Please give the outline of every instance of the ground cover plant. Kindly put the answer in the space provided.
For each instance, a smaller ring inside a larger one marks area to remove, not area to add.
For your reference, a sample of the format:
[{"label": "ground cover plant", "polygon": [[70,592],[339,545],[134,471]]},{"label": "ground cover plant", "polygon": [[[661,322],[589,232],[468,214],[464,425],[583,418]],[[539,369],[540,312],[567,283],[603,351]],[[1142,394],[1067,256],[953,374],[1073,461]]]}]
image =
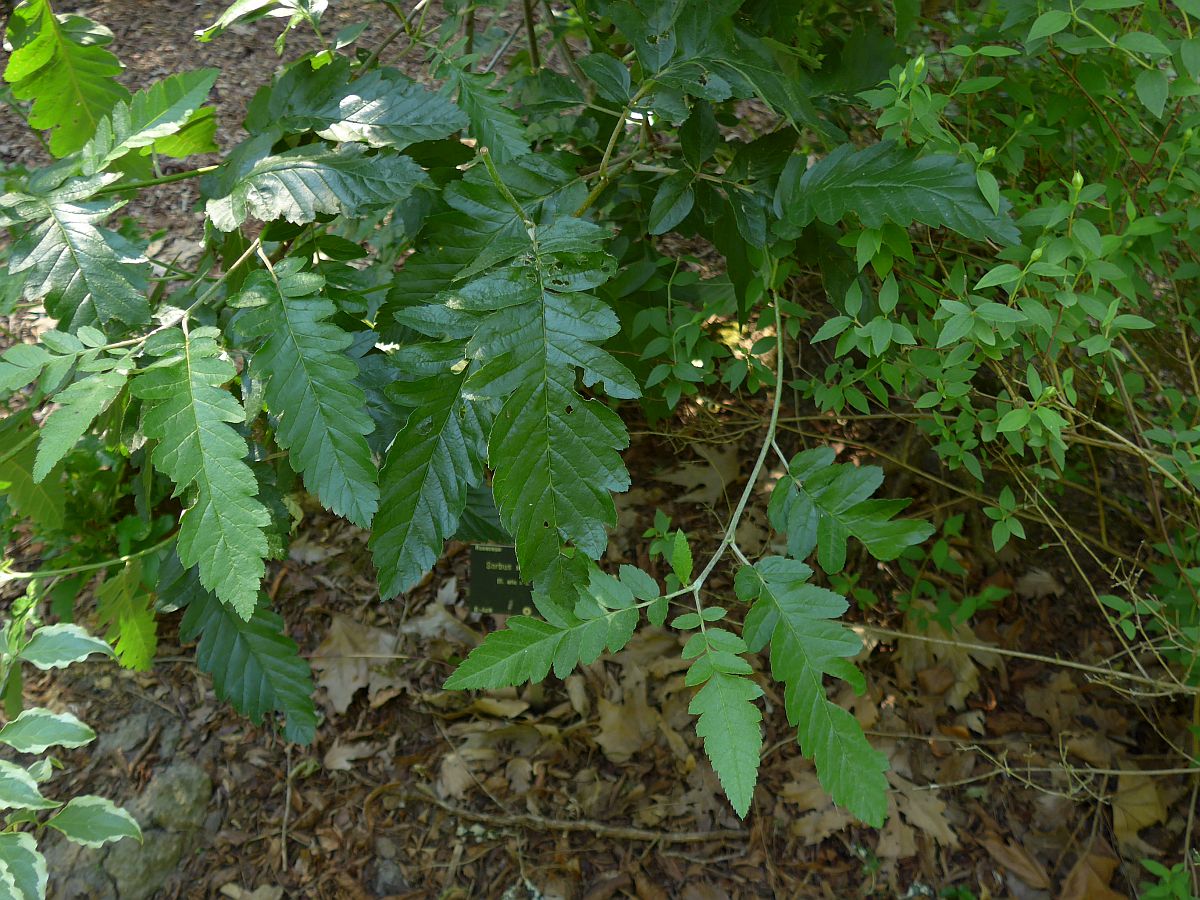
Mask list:
[{"label": "ground cover plant", "polygon": [[[0,311],[42,311],[50,326],[14,340],[0,359],[0,479],[7,544],[38,548],[0,574],[32,617],[88,621],[130,669],[153,664],[160,618],[182,609],[179,631],[220,696],[255,721],[277,719],[287,741],[311,743],[320,724],[309,670],[263,589],[268,563],[285,555],[303,493],[368,532],[382,603],[419,585],[450,539],[505,536],[533,587],[537,615],[512,617],[457,665],[447,689],[495,689],[565,677],[652,626],[681,631],[696,732],[736,815],[751,814],[769,688],[833,801],[874,828],[888,815],[888,761],[826,688],[838,679],[862,691],[861,637],[846,612],[887,609],[936,643],[1006,596],[1006,587],[971,583],[953,547],[964,539],[987,561],[1019,542],[1065,554],[1121,648],[1094,676],[1186,708],[1191,730],[1163,735],[1176,755],[1164,770],[1195,775],[1200,743],[1197,407],[1194,170],[1200,8],[1111,0],[1053,6],[1018,2],[923,12],[917,4],[604,2],[523,8],[507,44],[483,26],[504,4],[371,4],[396,22],[383,42],[360,47],[360,27],[327,33],[319,0],[241,0],[196,35],[207,43],[231,28],[275,28],[279,59],[246,113],[241,143],[216,147],[215,69],[178,72],[130,93],[104,26],[41,0],[24,0],[8,18],[4,97],[52,162],[2,171]],[[685,532],[664,519],[646,536],[650,566],[612,565],[605,552],[623,489],[630,415],[661,421],[722,397],[741,397],[761,411],[748,475],[719,534]],[[151,251],[151,235],[122,208],[163,185],[198,179],[205,221],[203,251],[186,265]],[[883,465],[839,456],[806,421],[894,422],[897,427],[867,447]],[[770,474],[766,550],[747,552],[738,528]],[[710,247],[722,272],[702,279],[664,235]],[[1178,869],[1148,866],[1163,892],[1195,875],[1185,853]],[[419,82],[381,61],[398,47],[422,66]],[[6,666],[6,709],[20,712],[21,667]],[[288,50],[296,30],[315,33],[318,50]]]}]

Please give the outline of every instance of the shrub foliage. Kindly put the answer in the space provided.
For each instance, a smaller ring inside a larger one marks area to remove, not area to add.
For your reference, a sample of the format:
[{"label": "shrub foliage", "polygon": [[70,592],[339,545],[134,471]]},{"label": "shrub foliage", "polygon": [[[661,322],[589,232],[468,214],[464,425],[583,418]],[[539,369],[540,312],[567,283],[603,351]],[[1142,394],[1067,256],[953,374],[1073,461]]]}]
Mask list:
[{"label": "shrub foliage", "polygon": [[[47,149],[45,166],[3,171],[0,309],[43,307],[57,325],[0,356],[0,396],[10,398],[0,451],[4,527],[31,530],[45,549],[43,569],[16,574],[63,619],[97,572],[96,613],[124,665],[152,664],[157,614],[186,606],[182,630],[220,695],[253,719],[281,714],[289,740],[311,741],[317,724],[308,671],[261,588],[267,562],[284,554],[292,525],[288,496],[301,487],[333,513],[367,529],[383,601],[415,587],[452,537],[501,532],[512,542],[538,607],[487,638],[447,680],[447,688],[482,689],[540,681],[619,649],[645,624],[683,630],[696,730],[736,812],[750,810],[761,746],[762,685],[751,660],[764,649],[801,748],[835,801],[876,827],[886,816],[886,762],[848,712],[827,699],[829,678],[864,686],[853,660],[863,645],[840,617],[879,598],[860,579],[869,558],[890,563],[905,584],[893,600],[949,624],[995,598],[947,593],[926,571],[956,572],[945,542],[965,526],[962,514],[931,523],[904,517],[905,500],[880,495],[882,469],[838,461],[830,448],[786,452],[796,430],[780,413],[785,396],[842,418],[889,415],[904,428],[896,469],[931,480],[987,527],[996,553],[1031,526],[1109,566],[1124,558],[1113,520],[1145,537],[1146,578],[1096,597],[1125,640],[1145,643],[1194,682],[1200,546],[1196,320],[1196,106],[1200,5],[1091,0],[1072,5],[999,2],[954,24],[922,19],[909,0],[868,10],[838,3],[599,0],[540,17],[514,36],[476,27],[492,5],[448,4],[444,18],[375,3],[371,15],[397,14],[383,45],[359,47],[360,29],[323,33],[324,0],[239,0],[198,37],[207,42],[238,21],[279,29],[279,66],[248,107],[243,141],[217,151],[210,68],[178,73],[129,94],[104,27],[39,0],[22,0],[8,22],[7,100]],[[602,570],[616,494],[630,486],[622,411],[639,402],[652,418],[721,390],[763,395],[769,413],[747,487],[715,549],[661,523],[653,535],[665,582],[633,566]],[[184,268],[163,257],[121,208],[162,184],[197,177],[205,219],[202,254]],[[774,468],[771,554],[751,560],[737,544],[737,524],[764,472]],[[702,281],[653,235],[698,236],[719,254],[724,273]],[[315,31],[318,50],[287,50],[293,29]],[[705,588],[718,566],[735,574],[734,592]],[[216,151],[219,162],[195,167],[187,158]],[[1135,475],[1101,487],[1111,471]]]}]

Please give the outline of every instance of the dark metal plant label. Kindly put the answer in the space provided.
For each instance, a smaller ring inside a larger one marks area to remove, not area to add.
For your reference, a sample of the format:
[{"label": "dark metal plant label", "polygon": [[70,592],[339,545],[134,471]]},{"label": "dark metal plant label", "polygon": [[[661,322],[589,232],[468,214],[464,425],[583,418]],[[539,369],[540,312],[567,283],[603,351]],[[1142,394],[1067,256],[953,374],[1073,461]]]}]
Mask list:
[{"label": "dark metal plant label", "polygon": [[516,613],[531,614],[533,609],[531,585],[521,580],[515,549],[510,546],[491,544],[473,544],[470,553],[469,605],[476,611],[495,613]]}]

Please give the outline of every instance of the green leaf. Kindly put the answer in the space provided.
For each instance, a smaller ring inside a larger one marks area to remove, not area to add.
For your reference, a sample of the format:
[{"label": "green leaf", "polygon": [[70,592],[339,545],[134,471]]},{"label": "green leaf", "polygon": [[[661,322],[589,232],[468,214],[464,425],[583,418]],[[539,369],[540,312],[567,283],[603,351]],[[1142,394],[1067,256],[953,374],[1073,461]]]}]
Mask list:
[{"label": "green leaf", "polygon": [[487,441],[489,461],[494,471],[493,490],[504,526],[514,537],[522,574],[531,581],[547,576],[559,557],[575,548],[595,560],[607,544],[605,525],[616,521],[611,492],[628,488],[628,475],[618,455],[629,439],[619,416],[598,400],[585,398],[575,388],[579,371],[586,388],[602,383],[609,396],[622,399],[638,396],[637,384],[626,368],[596,344],[620,330],[613,310],[583,290],[604,282],[611,262],[601,249],[602,230],[576,219],[562,219],[544,228],[533,227],[505,241],[494,241],[473,265],[481,268],[519,258],[438,297],[440,304],[397,310],[397,321],[431,335],[458,339],[470,334],[465,357],[482,362],[465,383],[466,396],[504,400]]},{"label": "green leaf", "polygon": [[89,634],[80,625],[61,623],[42,627],[34,631],[29,641],[18,654],[16,658],[30,663],[41,670],[64,668],[72,663],[81,661],[95,653],[115,658],[115,653],[106,642]]},{"label": "green leaf", "polygon": [[47,364],[54,358],[41,344],[15,343],[0,356],[0,393],[7,393],[19,390],[37,379]]},{"label": "green leaf", "polygon": [[296,644],[285,634],[283,620],[269,608],[266,596],[260,596],[251,616],[246,620],[235,614],[200,585],[195,569],[188,569],[179,581],[160,585],[160,593],[189,598],[179,635],[183,641],[199,640],[196,650],[197,665],[212,675],[215,694],[259,725],[268,711],[277,711],[286,717],[284,733],[287,740],[306,745],[314,740],[317,718],[312,698],[312,679],[309,664],[299,654]]},{"label": "green leaf", "polygon": [[45,900],[48,882],[47,864],[44,857],[38,850],[34,837],[27,833],[11,832],[0,834],[0,863],[6,867],[12,880],[11,889],[16,891],[16,900]]},{"label": "green leaf", "polygon": [[259,586],[265,572],[264,558],[268,549],[265,528],[271,523],[268,511],[256,498],[259,488],[253,472],[243,460],[248,450],[244,440],[230,425],[244,421],[245,411],[222,386],[235,376],[234,366],[220,355],[213,328],[194,329],[187,338],[178,332],[167,333],[177,339],[175,354],[133,380],[131,391],[143,401],[143,431],[149,439],[159,441],[152,454],[154,466],[174,481],[177,494],[194,488],[194,498],[182,515],[178,543],[179,557],[186,567],[198,565],[202,584],[248,619],[256,606]]},{"label": "green leaf", "polygon": [[373,147],[391,147],[398,150],[417,142],[444,138],[466,127],[468,118],[448,99],[411,80],[396,69],[374,69],[351,82],[349,60],[342,58],[315,71],[305,61],[294,65],[271,88],[261,113],[253,107],[245,125],[252,133],[278,128],[286,132],[314,131],[322,138],[336,142],[358,141]]},{"label": "green leaf", "polygon": [[303,259],[284,258],[270,271],[256,271],[247,278],[237,303],[254,306],[241,321],[247,335],[267,338],[251,359],[251,373],[265,384],[265,401],[276,423],[276,440],[288,452],[294,468],[303,474],[306,486],[334,513],[364,528],[370,524],[379,503],[378,474],[365,436],[375,427],[366,410],[366,396],[356,382],[360,370],[346,354],[353,340],[351,335],[329,321],[336,312],[334,304],[320,295],[325,283],[320,275],[303,271]]},{"label": "green leaf", "polygon": [[33,777],[22,767],[11,762],[0,760],[0,809],[49,809],[61,805],[42,796]]},{"label": "green leaf", "polygon": [[1071,23],[1071,13],[1060,10],[1050,10],[1040,15],[1034,22],[1025,40],[1026,43],[1051,36],[1065,29]]},{"label": "green leaf", "polygon": [[689,542],[685,533],[681,530],[675,532],[671,547],[670,558],[670,564],[674,573],[681,584],[688,584],[691,580],[693,568],[693,557]]},{"label": "green leaf", "polygon": [[1158,68],[1142,70],[1135,83],[1135,90],[1139,100],[1148,111],[1157,118],[1162,118],[1169,91],[1169,81],[1166,73]]},{"label": "green leaf", "polygon": [[762,743],[760,723],[763,715],[754,701],[763,694],[762,689],[748,676],[715,671],[689,704],[688,713],[698,716],[696,732],[703,739],[704,749],[732,806],[740,818],[744,818],[749,809],[757,777]]},{"label": "green leaf", "polygon": [[360,144],[344,144],[332,149],[322,144],[313,144],[256,159],[253,150],[269,146],[269,142],[252,143],[244,156],[231,155],[230,160],[202,181],[203,192],[209,197],[205,208],[214,225],[222,231],[233,231],[250,216],[265,221],[283,219],[296,224],[306,224],[322,214],[357,216],[370,209],[390,205],[411,196],[414,190],[429,182],[423,170],[409,158],[389,151],[369,152]]},{"label": "green leaf", "polygon": [[662,234],[674,228],[688,215],[694,205],[694,193],[691,186],[694,178],[692,172],[682,171],[669,176],[660,183],[650,208],[648,221],[649,233],[653,235]]},{"label": "green leaf", "polygon": [[920,0],[893,0],[893,7],[895,18],[895,36],[898,42],[906,39],[920,16],[921,6]]},{"label": "green leaf", "polygon": [[994,213],[978,186],[973,166],[946,155],[917,157],[913,152],[886,141],[858,151],[850,144],[842,145],[809,169],[806,155],[792,155],[783,171],[775,197],[775,211],[782,221],[777,228],[783,237],[796,237],[814,218],[833,225],[852,212],[869,228],[878,228],[889,222],[905,227],[917,222],[936,228],[944,226],[969,238],[1010,244],[1019,241],[1019,233],[1007,215],[1008,203],[1002,197],[1002,214]]},{"label": "green leaf", "polygon": [[65,522],[66,493],[59,478],[51,478],[40,483],[34,480],[35,448],[33,441],[23,444],[30,434],[16,429],[17,419],[11,419],[12,427],[0,427],[0,446],[10,449],[0,450],[0,495],[6,496],[12,508],[20,515],[26,517],[46,529],[55,530],[62,528]]},{"label": "green leaf", "polygon": [[393,383],[387,391],[389,399],[413,411],[391,445],[380,474],[382,504],[373,524],[370,546],[379,576],[381,597],[387,599],[412,588],[427,573],[442,552],[444,541],[454,535],[468,500],[470,490],[482,484],[487,435],[495,414],[495,401],[467,399],[463,393],[469,372],[462,343],[411,345],[396,354],[397,365],[417,378]]},{"label": "green leaf", "polygon": [[1171,51],[1158,37],[1146,32],[1133,31],[1121,35],[1117,40],[1117,46],[1134,53],[1142,53],[1154,58],[1160,58],[1169,56]]},{"label": "green leaf", "polygon": [[578,65],[587,77],[593,81],[601,97],[614,103],[625,105],[632,96],[631,78],[628,68],[614,57],[606,53],[595,53],[578,60]]},{"label": "green leaf", "polygon": [[817,549],[820,566],[829,574],[841,571],[845,564],[848,537],[853,536],[863,543],[874,557],[881,560],[895,559],[907,547],[923,542],[934,530],[927,522],[893,518],[908,502],[868,499],[882,483],[883,473],[879,467],[836,464],[833,449],[818,448],[800,453],[792,459],[788,474],[777,483],[769,503],[768,514],[773,528],[787,533],[789,554],[801,560]]},{"label": "green leaf", "polygon": [[[465,269],[496,247],[527,239],[523,220],[495,186],[484,166],[474,166],[459,181],[446,186],[439,201],[444,205],[426,219],[419,248],[396,274],[381,320],[389,323],[401,310],[417,308],[451,285]],[[575,209],[588,193],[584,184],[574,176],[573,160],[559,155],[538,153],[497,167],[502,179],[529,219],[539,223],[555,209]]]},{"label": "green leaf", "polygon": [[991,286],[1012,284],[1022,277],[1023,273],[1019,267],[1009,263],[1002,263],[992,268],[978,280],[973,290],[981,290]]},{"label": "green leaf", "polygon": [[147,261],[141,251],[123,236],[98,225],[123,206],[123,200],[88,200],[95,192],[118,176],[109,174],[85,179],[74,178],[45,194],[10,193],[0,197],[0,225],[35,222],[14,244],[9,261],[10,273],[26,273],[22,295],[29,300],[44,299],[49,313],[60,320],[63,329],[98,323],[106,325],[116,320],[134,326],[149,321],[149,304],[145,295]]},{"label": "green leaf", "polygon": [[217,123],[214,109],[210,107],[202,107],[194,112],[175,134],[156,139],[151,149],[153,153],[178,159],[182,159],[195,154],[214,152],[219,150],[215,142],[215,136]]},{"label": "green leaf", "polygon": [[111,41],[111,33],[79,15],[56,17],[48,0],[29,0],[13,10],[8,32],[14,46],[4,73],[4,79],[11,84],[13,96],[20,100],[33,100],[27,119],[32,128],[53,131],[48,146],[53,155],[61,157],[79,149],[95,132],[100,121],[118,101],[129,99],[129,92],[114,79],[123,70],[120,61],[104,47]]},{"label": "green leaf", "polygon": [[528,154],[530,149],[520,118],[504,104],[507,93],[490,86],[495,75],[469,72],[451,65],[448,70],[449,83],[457,93],[457,103],[469,120],[469,132],[500,162],[506,162]]},{"label": "green leaf", "polygon": [[40,753],[53,746],[74,748],[86,745],[95,739],[95,732],[70,712],[56,713],[44,708],[31,708],[25,710],[15,719],[0,728],[0,743],[4,743],[23,753]]},{"label": "green leaf", "polygon": [[525,616],[515,616],[509,619],[504,630],[489,634],[458,667],[444,683],[446,690],[492,689],[542,681],[552,669],[557,677],[563,678],[578,666],[593,663],[603,651],[617,652],[627,644],[638,622],[637,607],[606,611],[595,605],[595,616],[587,619],[568,613],[561,626]]},{"label": "green leaf", "polygon": [[127,837],[142,841],[142,832],[137,822],[128,812],[102,797],[87,795],[73,798],[66,806],[47,821],[46,825],[59,831],[72,842],[91,848],[98,848],[107,843],[120,840]]},{"label": "green leaf", "polygon": [[105,636],[107,641],[114,646],[121,666],[137,671],[146,671],[151,668],[157,647],[157,630],[155,613],[151,595],[142,585],[142,568],[139,559],[127,563],[118,574],[109,576],[96,591],[97,622],[107,629]]},{"label": "green leaf", "polygon": [[1006,432],[1019,431],[1027,425],[1030,419],[1030,407],[1019,407],[1011,410],[1003,417],[997,425],[997,431],[1002,432]]},{"label": "green leaf", "polygon": [[[202,42],[210,41],[232,25],[241,22],[252,22],[267,16],[279,18],[284,17],[289,18],[288,30],[306,18],[316,22],[327,5],[327,0],[234,0],[208,28],[194,32],[197,39]],[[282,48],[277,42],[277,51],[281,52]]]},{"label": "green leaf", "polygon": [[105,411],[121,392],[127,380],[125,373],[114,370],[90,375],[74,383],[55,396],[56,406],[42,425],[33,474],[34,480],[40,483],[67,453],[71,450],[100,414]]},{"label": "green leaf", "polygon": [[815,763],[819,780],[836,802],[873,827],[881,827],[887,811],[887,758],[870,746],[853,714],[827,700],[822,676],[843,671],[844,661],[861,651],[861,641],[846,626],[834,621],[849,606],[842,596],[806,582],[813,570],[799,561],[777,557],[766,557],[753,566],[738,571],[737,590],[741,599],[754,601],[743,628],[751,651],[770,643],[772,675],[785,684],[784,705],[790,723],[796,727],[802,752]]},{"label": "green leaf", "polygon": [[95,134],[83,148],[81,155],[83,175],[92,175],[133,150],[150,146],[158,140],[177,133],[202,104],[219,74],[218,69],[203,69],[173,75],[136,94],[128,101],[119,101],[107,117],[100,122]]}]

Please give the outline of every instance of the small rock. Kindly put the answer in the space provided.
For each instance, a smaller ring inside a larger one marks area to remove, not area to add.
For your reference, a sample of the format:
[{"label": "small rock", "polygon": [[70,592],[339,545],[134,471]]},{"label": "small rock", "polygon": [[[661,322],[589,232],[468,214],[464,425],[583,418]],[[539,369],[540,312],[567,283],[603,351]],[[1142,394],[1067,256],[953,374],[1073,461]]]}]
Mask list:
[{"label": "small rock", "polygon": [[385,836],[380,836],[375,839],[374,844],[376,855],[382,859],[393,860],[399,855],[399,847],[393,839]]},{"label": "small rock", "polygon": [[400,868],[394,861],[386,859],[376,861],[374,876],[371,883],[374,893],[378,896],[384,896],[402,893],[411,890]]},{"label": "small rock", "polygon": [[203,824],[212,790],[211,780],[201,767],[190,761],[182,760],[173,763],[155,775],[147,788],[141,805],[154,823],[169,831],[192,831],[200,828]]},{"label": "small rock", "polygon": [[149,829],[144,832],[144,842],[140,845],[135,841],[127,839],[113,845],[104,862],[104,868],[116,885],[117,900],[148,900],[164,885],[179,863],[184,849],[184,839],[182,835],[158,829]]},{"label": "small rock", "polygon": [[116,900],[117,896],[113,885],[100,864],[104,850],[84,848],[74,844],[59,836],[52,835],[38,844],[45,857],[51,881],[49,895],[54,900]]},{"label": "small rock", "polygon": [[139,712],[124,718],[114,730],[101,732],[98,749],[101,756],[106,756],[117,750],[127,753],[142,745],[148,737],[152,725],[150,715],[144,712]]}]

